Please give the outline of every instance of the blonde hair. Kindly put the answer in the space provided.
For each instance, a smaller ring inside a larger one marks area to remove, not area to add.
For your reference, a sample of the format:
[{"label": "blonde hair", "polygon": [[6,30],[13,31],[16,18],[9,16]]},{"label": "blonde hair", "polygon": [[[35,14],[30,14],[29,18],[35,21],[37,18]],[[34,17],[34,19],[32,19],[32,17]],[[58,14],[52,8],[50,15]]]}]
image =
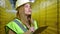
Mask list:
[{"label": "blonde hair", "polygon": [[26,22],[27,24],[27,21],[28,23],[27,18],[24,12],[24,5],[23,5],[17,8],[17,18],[21,20],[23,24],[24,23]]},{"label": "blonde hair", "polygon": [[[28,22],[29,24],[27,17],[27,15],[26,17],[24,10],[25,12],[24,5],[21,6],[16,9],[17,11],[17,18],[21,20],[23,24],[24,22],[25,26]],[[31,16],[30,15],[30,17],[31,17]]]}]

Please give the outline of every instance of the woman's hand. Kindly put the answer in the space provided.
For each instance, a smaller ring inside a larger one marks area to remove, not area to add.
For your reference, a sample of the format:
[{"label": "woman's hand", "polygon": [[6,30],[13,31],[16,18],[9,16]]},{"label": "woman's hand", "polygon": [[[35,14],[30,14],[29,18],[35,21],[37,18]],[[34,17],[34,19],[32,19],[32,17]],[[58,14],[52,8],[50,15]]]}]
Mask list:
[{"label": "woman's hand", "polygon": [[36,31],[35,30],[34,27],[30,27],[29,31],[30,30],[32,32]]},{"label": "woman's hand", "polygon": [[34,32],[35,31],[34,27],[30,27],[28,31],[23,34],[30,34]]}]

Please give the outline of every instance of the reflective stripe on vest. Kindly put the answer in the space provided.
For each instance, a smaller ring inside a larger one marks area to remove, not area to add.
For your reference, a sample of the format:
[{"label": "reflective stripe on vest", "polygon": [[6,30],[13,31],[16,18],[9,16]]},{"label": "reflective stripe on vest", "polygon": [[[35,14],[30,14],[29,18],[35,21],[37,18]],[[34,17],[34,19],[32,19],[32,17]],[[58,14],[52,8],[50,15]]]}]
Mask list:
[{"label": "reflective stripe on vest", "polygon": [[14,21],[25,33],[27,30],[20,22],[15,19]]}]

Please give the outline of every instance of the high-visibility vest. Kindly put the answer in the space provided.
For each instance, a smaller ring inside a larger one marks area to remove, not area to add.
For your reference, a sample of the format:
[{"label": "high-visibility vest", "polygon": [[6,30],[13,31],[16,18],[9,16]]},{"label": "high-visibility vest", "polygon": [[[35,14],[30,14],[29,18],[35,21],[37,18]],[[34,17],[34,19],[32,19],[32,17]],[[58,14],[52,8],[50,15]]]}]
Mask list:
[{"label": "high-visibility vest", "polygon": [[[9,29],[10,29],[16,33],[17,34],[23,34],[25,32],[20,28],[22,27],[20,27],[13,21],[9,22],[6,26],[6,32],[7,34]],[[35,31],[38,27],[37,26],[37,23],[34,19],[34,25]],[[24,27],[25,28],[28,30],[26,26],[18,19],[14,19],[20,22],[18,23],[21,23]]]}]

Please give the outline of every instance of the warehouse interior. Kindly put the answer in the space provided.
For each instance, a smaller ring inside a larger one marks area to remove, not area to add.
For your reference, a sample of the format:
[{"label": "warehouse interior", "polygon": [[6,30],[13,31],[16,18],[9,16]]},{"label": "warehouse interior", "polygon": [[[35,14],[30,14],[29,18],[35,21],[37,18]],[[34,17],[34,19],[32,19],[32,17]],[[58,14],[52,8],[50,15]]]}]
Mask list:
[{"label": "warehouse interior", "polygon": [[[45,30],[40,33],[41,34],[60,34],[60,0],[35,0],[35,1],[32,5],[32,18],[36,20],[38,23],[38,27],[41,27],[48,26]],[[6,24],[15,18],[16,16],[15,4],[16,0],[0,0],[0,34],[5,34],[5,29],[4,29]]]}]

